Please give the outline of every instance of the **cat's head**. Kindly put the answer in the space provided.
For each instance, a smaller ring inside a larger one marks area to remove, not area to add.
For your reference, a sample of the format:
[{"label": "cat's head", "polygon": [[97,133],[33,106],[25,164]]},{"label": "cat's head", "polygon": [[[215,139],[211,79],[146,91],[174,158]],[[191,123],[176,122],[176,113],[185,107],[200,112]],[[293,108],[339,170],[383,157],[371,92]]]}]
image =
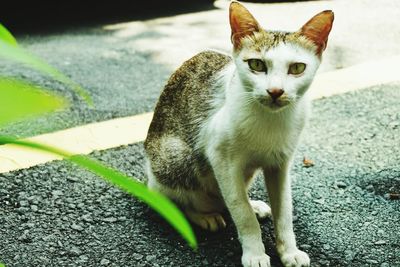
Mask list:
[{"label": "cat's head", "polygon": [[232,31],[233,54],[238,73],[244,89],[261,104],[271,110],[277,111],[284,107],[292,104],[302,97],[310,85],[319,66],[322,53],[326,47],[329,33],[331,29],[334,17],[333,11],[323,11],[312,18],[296,32],[289,32],[269,31],[262,29],[260,25],[245,7],[237,2],[232,2],[230,6],[230,23]]}]

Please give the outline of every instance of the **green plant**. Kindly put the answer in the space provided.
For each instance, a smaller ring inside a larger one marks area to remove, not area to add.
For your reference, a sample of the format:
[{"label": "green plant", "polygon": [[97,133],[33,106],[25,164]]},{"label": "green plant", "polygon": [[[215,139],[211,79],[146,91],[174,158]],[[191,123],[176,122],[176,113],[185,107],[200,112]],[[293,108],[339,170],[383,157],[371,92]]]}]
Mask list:
[{"label": "green plant", "polygon": [[[119,187],[126,192],[142,200],[164,217],[186,240],[192,248],[197,248],[197,241],[190,225],[187,221],[182,213],[169,199],[158,193],[147,189],[145,185],[133,179],[86,156],[80,155],[75,155],[57,148],[22,140],[7,136],[0,136],[0,145],[5,144],[14,144],[20,146],[28,147],[56,154],[96,174],[112,184]],[[47,90],[44,93],[43,88],[38,87],[26,82],[7,78],[0,76],[0,127],[16,120],[26,119],[33,116],[36,116],[62,108],[68,105],[68,102],[59,96],[52,94]],[[50,75],[57,80],[67,84],[73,88],[88,104],[92,103],[89,95],[78,85],[58,71],[39,59],[31,55],[23,49],[18,46],[16,40],[12,35],[4,26],[0,24],[0,56],[23,63],[37,70]]]},{"label": "green plant", "polygon": [[57,80],[68,85],[90,105],[93,104],[89,94],[79,85],[67,77],[56,69],[52,67],[42,60],[24,50],[23,48],[19,47],[16,40],[8,30],[0,23],[0,57],[22,63],[26,65],[51,76]]},{"label": "green plant", "polygon": [[31,84],[13,79],[5,78],[0,76],[0,124],[0,128],[4,125],[15,121],[25,117],[35,116],[58,109],[65,107],[68,103],[62,98],[56,95],[44,92]]}]

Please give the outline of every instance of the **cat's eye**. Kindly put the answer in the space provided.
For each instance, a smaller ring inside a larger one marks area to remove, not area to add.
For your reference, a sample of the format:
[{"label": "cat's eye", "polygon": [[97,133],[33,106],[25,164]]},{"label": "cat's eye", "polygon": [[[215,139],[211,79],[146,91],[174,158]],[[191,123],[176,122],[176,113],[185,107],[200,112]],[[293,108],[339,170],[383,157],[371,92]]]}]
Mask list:
[{"label": "cat's eye", "polygon": [[266,72],[267,70],[265,63],[261,60],[259,59],[250,59],[248,60],[248,64],[250,68],[250,69],[259,72]]},{"label": "cat's eye", "polygon": [[294,63],[289,66],[288,74],[297,75],[298,75],[304,72],[306,67],[307,66],[303,63]]}]

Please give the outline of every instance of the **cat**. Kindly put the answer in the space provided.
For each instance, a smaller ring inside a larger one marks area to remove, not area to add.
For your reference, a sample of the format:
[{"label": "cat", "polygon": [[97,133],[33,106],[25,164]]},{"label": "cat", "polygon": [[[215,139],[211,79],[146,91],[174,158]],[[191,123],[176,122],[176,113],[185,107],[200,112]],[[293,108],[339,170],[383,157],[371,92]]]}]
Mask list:
[{"label": "cat", "polygon": [[[293,155],[309,113],[310,102],[307,91],[321,62],[322,53],[325,49],[334,18],[333,12],[329,10],[317,14],[296,32],[269,31],[262,29],[259,23],[243,5],[235,1],[230,4],[229,19],[232,32],[231,39],[233,46],[232,56],[213,51],[202,52],[187,61],[171,76],[159,98],[144,146],[146,154],[148,187],[164,194],[181,206],[189,220],[207,230],[216,231],[227,226],[221,212],[228,210],[236,227],[242,247],[242,266],[270,267],[270,260],[265,251],[257,218],[273,217],[277,251],[284,266],[310,266],[309,255],[297,248],[293,230],[292,215],[291,183],[289,173]],[[263,171],[266,187],[269,195],[271,208],[264,202],[249,199],[248,192],[252,179],[258,170]]]}]

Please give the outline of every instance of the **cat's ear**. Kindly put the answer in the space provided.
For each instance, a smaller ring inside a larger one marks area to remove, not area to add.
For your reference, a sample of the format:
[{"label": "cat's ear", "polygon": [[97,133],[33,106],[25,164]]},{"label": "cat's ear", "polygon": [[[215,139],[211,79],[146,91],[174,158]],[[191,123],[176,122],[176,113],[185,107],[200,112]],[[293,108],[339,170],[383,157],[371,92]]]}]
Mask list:
[{"label": "cat's ear", "polygon": [[235,49],[240,48],[240,42],[243,37],[251,35],[255,32],[260,31],[260,27],[259,24],[247,9],[241,4],[233,0],[230,5],[229,14],[230,24],[232,32],[231,36],[231,40],[233,44]]},{"label": "cat's ear", "polygon": [[314,43],[317,47],[317,54],[320,56],[325,49],[327,45],[328,40],[328,36],[331,30],[334,18],[334,13],[330,10],[326,10],[319,13],[313,17],[301,28],[300,32]]}]

